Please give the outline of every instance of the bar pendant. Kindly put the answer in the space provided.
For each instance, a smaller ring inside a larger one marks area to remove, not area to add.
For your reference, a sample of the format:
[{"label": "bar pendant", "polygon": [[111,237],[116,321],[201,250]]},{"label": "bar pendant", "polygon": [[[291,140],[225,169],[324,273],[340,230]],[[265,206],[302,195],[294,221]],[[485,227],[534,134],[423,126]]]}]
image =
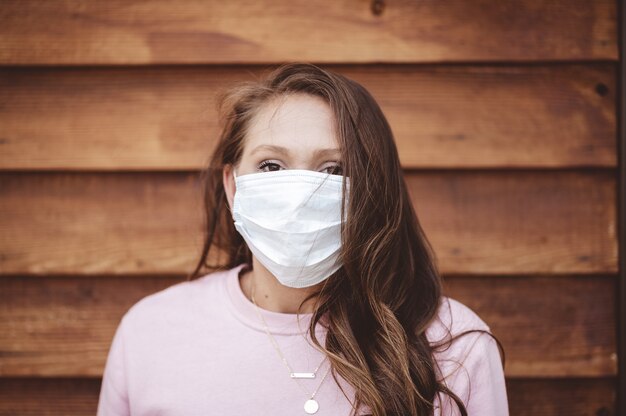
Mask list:
[{"label": "bar pendant", "polygon": [[315,378],[315,374],[313,373],[294,372],[293,372],[291,373],[290,374],[291,378],[303,378],[310,379]]}]

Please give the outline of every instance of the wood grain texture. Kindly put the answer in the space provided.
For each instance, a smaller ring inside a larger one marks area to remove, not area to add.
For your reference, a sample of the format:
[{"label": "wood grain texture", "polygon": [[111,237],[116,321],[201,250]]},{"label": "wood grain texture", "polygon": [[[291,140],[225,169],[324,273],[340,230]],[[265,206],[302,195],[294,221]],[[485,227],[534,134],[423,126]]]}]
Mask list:
[{"label": "wood grain texture", "polygon": [[319,3],[302,0],[286,1],[209,1],[189,0],[174,2],[162,0],[149,2],[116,0],[84,3],[65,1],[7,0],[1,4],[0,64],[122,64],[221,63],[262,63],[289,60],[305,60],[322,62],[417,62],[569,60],[617,59],[617,3],[612,0],[555,0],[548,2],[540,0],[515,1],[511,0],[388,1],[380,14],[373,13],[371,1],[343,0]]},{"label": "wood grain texture", "polygon": [[[537,380],[527,380],[507,379],[507,393],[511,416],[587,416],[591,415],[610,416],[615,414],[615,379],[607,378],[605,379]],[[25,416],[59,416],[63,415],[82,416],[92,416],[96,413],[101,381],[95,378],[73,379],[36,379],[28,378],[22,379],[12,378],[10,379],[0,379],[0,416],[12,416],[17,414]]]},{"label": "wood grain texture", "polygon": [[567,379],[559,380],[555,379],[549,380],[507,379],[507,394],[509,402],[510,416],[611,416],[616,415],[616,383],[614,378],[603,378],[599,379]]},{"label": "wood grain texture", "polygon": [[95,415],[102,371],[115,329],[124,313],[140,299],[182,281],[199,256],[203,225],[197,171],[205,166],[218,134],[215,94],[238,81],[253,79],[284,61],[313,62],[358,80],[375,96],[392,125],[413,202],[444,277],[444,293],[471,307],[490,327],[505,348],[508,398],[512,416],[616,415],[618,242],[617,169],[618,1],[472,0],[384,1],[377,14],[371,0],[339,0],[335,2],[216,0],[78,2],[73,0],[6,0],[0,3],[0,314],[0,415]]},{"label": "wood grain texture", "polygon": [[409,174],[406,178],[418,216],[428,238],[432,243],[442,271],[446,273],[474,274],[559,273],[609,273],[617,271],[615,172],[611,171],[599,171],[595,173],[585,173],[577,171],[518,171],[478,172],[474,171],[434,172]]},{"label": "wood grain texture", "polygon": [[[392,127],[403,166],[410,168],[611,167],[617,166],[616,119],[616,67],[612,64],[535,66],[469,66],[361,65],[325,66],[363,84],[379,102]],[[218,92],[237,82],[259,78],[272,67],[191,67],[115,68],[5,68],[0,70],[0,170],[190,170],[203,168],[220,134],[214,100]]]},{"label": "wood grain texture", "polygon": [[[192,270],[200,252],[202,235],[201,193],[197,175],[192,173],[52,173],[5,173],[0,175],[0,274],[186,274]],[[590,173],[555,171],[537,172],[434,171],[407,173],[406,179],[421,223],[435,250],[440,269],[446,273],[489,274],[546,273],[611,273],[617,271],[617,252],[614,172],[601,171]]]},{"label": "wood grain texture", "polygon": [[0,378],[0,416],[91,416],[96,415],[101,383],[101,379],[91,378]]},{"label": "wood grain texture", "polygon": [[[445,293],[472,308],[487,323],[503,345],[505,353],[505,374],[509,377],[588,377],[611,376],[616,374],[614,296],[616,277],[612,276],[519,277],[449,277],[445,279]],[[5,276],[0,281],[0,377],[20,376],[63,377],[101,376],[114,332],[123,314],[142,297],[184,280],[184,278],[144,276],[41,277]]]},{"label": "wood grain texture", "polygon": [[495,276],[491,277],[465,276],[448,277],[444,281],[444,292],[449,296],[462,302],[476,312],[490,327],[505,348],[505,373],[510,376],[565,377],[615,375],[617,371],[615,316],[616,300],[614,296],[617,286],[617,279],[613,276]]},{"label": "wood grain texture", "polygon": [[1,273],[51,274],[142,273],[161,274],[187,272],[201,247],[201,191],[198,186],[196,174],[152,174],[148,173],[118,174],[20,174],[3,175],[0,181],[0,233]]},{"label": "wood grain texture", "polygon": [[101,376],[112,338],[122,316],[132,305],[143,297],[167,287],[183,279],[146,276],[130,278],[126,276],[106,276],[102,277],[3,277],[0,281],[0,291],[2,322],[2,332],[0,344],[0,376]]}]

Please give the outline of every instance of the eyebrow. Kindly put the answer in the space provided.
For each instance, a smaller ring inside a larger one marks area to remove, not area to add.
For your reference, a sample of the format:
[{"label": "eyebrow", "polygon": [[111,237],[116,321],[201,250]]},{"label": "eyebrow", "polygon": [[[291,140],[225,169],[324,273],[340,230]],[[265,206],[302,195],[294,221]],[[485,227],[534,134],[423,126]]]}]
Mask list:
[{"label": "eyebrow", "polygon": [[284,147],[272,145],[267,145],[263,144],[265,145],[260,145],[256,147],[252,150],[250,154],[253,155],[256,153],[261,152],[259,151],[267,150],[287,155],[290,153],[288,149]]},{"label": "eyebrow", "polygon": [[[256,147],[252,150],[250,154],[252,155],[261,151],[266,150],[272,151],[286,155],[289,155],[290,153],[289,149],[281,146],[263,144]],[[328,155],[335,155],[340,154],[340,150],[335,148],[327,148],[323,149],[317,149],[314,153],[314,155],[320,157]]]}]

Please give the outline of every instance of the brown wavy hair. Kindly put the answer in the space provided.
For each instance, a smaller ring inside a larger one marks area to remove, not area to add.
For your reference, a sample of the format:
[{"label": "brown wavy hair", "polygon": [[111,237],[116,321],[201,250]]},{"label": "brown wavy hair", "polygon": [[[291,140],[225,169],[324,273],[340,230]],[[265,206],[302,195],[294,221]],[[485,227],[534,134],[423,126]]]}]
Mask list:
[{"label": "brown wavy hair", "polygon": [[[309,295],[300,306],[310,299],[316,297],[313,315],[308,332],[314,344],[328,355],[335,381],[338,373],[355,388],[354,415],[363,404],[369,407],[373,415],[433,415],[435,394],[447,394],[458,406],[462,415],[468,415],[463,402],[437,377],[434,351],[448,345],[455,339],[470,332],[489,332],[477,329],[466,331],[439,344],[431,344],[424,333],[435,318],[442,299],[442,282],[435,263],[435,256],[419,223],[408,193],[392,132],[387,120],[376,101],[362,85],[344,76],[309,63],[288,63],[280,66],[263,79],[243,82],[222,92],[218,101],[221,129],[219,140],[206,169],[201,173],[206,217],[204,246],[195,270],[188,277],[189,281],[202,275],[204,267],[211,270],[232,268],[243,263],[252,265],[252,254],[235,228],[227,203],[222,177],[224,165],[237,165],[250,121],[260,108],[275,98],[297,93],[309,94],[323,98],[334,114],[344,177],[351,178],[346,220],[342,228],[341,268],[326,280],[321,289]],[[321,345],[314,333],[318,321],[327,328],[325,346]],[[504,360],[504,353],[500,342],[496,339]]]}]

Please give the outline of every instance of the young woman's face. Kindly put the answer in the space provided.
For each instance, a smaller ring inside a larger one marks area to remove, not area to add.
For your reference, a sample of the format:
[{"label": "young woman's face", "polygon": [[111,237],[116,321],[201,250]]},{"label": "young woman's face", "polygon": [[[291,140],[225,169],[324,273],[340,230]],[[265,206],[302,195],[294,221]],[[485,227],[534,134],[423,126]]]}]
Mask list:
[{"label": "young woman's face", "polygon": [[[287,96],[264,105],[251,121],[243,146],[242,154],[239,165],[235,169],[237,176],[254,173],[288,169],[303,169],[342,175],[338,138],[334,130],[334,117],[328,104],[320,98],[307,94],[300,93]],[[230,206],[231,206],[235,188],[231,166],[224,168],[224,184]]]}]

